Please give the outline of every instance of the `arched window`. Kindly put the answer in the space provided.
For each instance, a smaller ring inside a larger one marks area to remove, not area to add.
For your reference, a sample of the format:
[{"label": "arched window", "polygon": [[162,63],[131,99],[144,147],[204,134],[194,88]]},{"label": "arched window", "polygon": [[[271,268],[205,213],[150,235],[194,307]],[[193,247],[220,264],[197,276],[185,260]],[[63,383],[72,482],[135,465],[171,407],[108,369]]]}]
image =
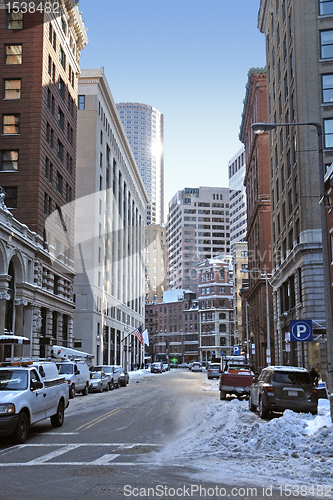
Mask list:
[{"label": "arched window", "polygon": [[224,313],[220,313],[219,315],[219,319],[226,319],[226,314]]},{"label": "arched window", "polygon": [[226,344],[226,338],[225,337],[221,337],[220,340],[220,344],[221,346],[225,346]]}]

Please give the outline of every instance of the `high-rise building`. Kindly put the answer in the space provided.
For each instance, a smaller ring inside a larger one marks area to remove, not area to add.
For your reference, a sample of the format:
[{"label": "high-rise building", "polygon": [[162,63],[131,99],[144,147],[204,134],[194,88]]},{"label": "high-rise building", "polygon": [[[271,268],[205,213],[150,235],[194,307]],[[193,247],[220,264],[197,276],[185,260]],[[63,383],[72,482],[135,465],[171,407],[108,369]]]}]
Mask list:
[{"label": "high-rise building", "polygon": [[245,157],[245,149],[244,145],[228,163],[229,186],[230,194],[230,242],[232,247],[234,242],[241,241],[245,241],[247,229],[246,189],[245,191],[244,181],[246,168]]},{"label": "high-rise building", "polygon": [[77,158],[75,248],[75,284],[76,306],[74,312],[74,334],[76,342],[80,342],[84,351],[93,353],[96,364],[121,364],[126,368],[132,364],[141,364],[143,360],[143,351],[133,333],[144,322],[144,233],[147,198],[144,186],[114,103],[103,69],[82,70],[79,82],[79,105],[78,109]]},{"label": "high-rise building", "polygon": [[124,128],[148,195],[148,199],[146,219],[146,225],[153,224],[162,224],[164,221],[164,120],[163,115],[154,107],[141,103],[123,102],[116,105]]},{"label": "high-rise building", "polygon": [[197,292],[197,263],[230,252],[229,188],[215,187],[200,187],[198,188],[186,188],[182,191],[178,191],[169,203],[169,210],[167,226],[168,264],[168,288],[177,288],[186,289]]},{"label": "high-rise building", "polygon": [[[315,122],[322,124],[323,132],[323,155],[325,164],[330,165],[333,160],[333,147],[332,134],[333,126],[332,99],[333,59],[333,3],[323,0],[316,2],[309,0],[261,0],[258,18],[258,28],[266,37],[268,109],[268,122],[278,123],[290,123],[290,126],[279,126],[268,132],[269,156],[269,170],[271,189],[271,203],[273,274],[271,281],[273,288],[274,319],[276,337],[277,363],[287,362],[308,366],[308,348],[303,349],[299,342],[292,342],[291,353],[286,348],[286,340],[290,331],[290,320],[308,319],[313,321],[313,328],[322,333],[325,326],[325,301],[323,284],[322,241],[320,207],[320,184],[317,136],[317,129],[308,123]],[[325,352],[324,341],[321,352]]]},{"label": "high-rise building", "polygon": [[48,345],[55,343],[72,346],[74,257],[73,252],[74,207],[63,207],[75,197],[76,132],[77,114],[77,78],[80,72],[79,64],[81,51],[88,42],[86,30],[75,0],[62,1],[60,15],[45,14],[38,9],[33,13],[13,13],[0,8],[0,37],[2,98],[0,102],[1,127],[0,144],[0,183],[6,194],[5,204],[16,219],[36,235],[36,258],[30,263],[35,289],[31,285],[29,292],[23,300],[23,310],[16,311],[16,307],[21,303],[17,295],[20,286],[26,280],[22,270],[23,262],[16,258],[5,264],[0,271],[6,278],[0,278],[0,293],[4,292],[6,299],[0,301],[0,333],[5,329],[13,331],[18,314],[31,341],[31,354],[44,356],[48,354]]}]

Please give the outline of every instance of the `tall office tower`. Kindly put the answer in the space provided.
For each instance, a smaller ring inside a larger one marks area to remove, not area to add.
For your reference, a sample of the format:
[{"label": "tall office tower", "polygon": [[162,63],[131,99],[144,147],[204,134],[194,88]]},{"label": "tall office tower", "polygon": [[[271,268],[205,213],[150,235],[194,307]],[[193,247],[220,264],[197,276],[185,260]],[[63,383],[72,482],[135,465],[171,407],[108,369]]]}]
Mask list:
[{"label": "tall office tower", "polygon": [[116,104],[124,128],[147,192],[149,201],[147,207],[146,225],[153,224],[162,224],[164,220],[164,119],[163,115],[155,107],[140,103],[125,102]]},{"label": "tall office tower", "polygon": [[159,225],[151,224],[145,228],[145,299],[146,303],[162,302],[164,292],[167,288],[167,256],[166,233],[166,227]]},{"label": "tall office tower", "polygon": [[[74,263],[73,244],[74,210],[69,207],[65,210],[63,206],[75,198],[76,131],[77,109],[77,76],[79,72],[80,52],[88,42],[85,26],[74,0],[61,1],[61,14],[56,17],[36,10],[33,14],[34,3],[28,13],[9,13],[3,9],[0,10],[0,37],[2,98],[0,102],[1,127],[0,146],[0,184],[6,193],[5,203],[16,219],[36,233],[37,253],[32,263],[35,289],[31,287],[23,301],[23,310],[19,313],[23,323],[29,323],[32,355],[47,355],[47,344],[54,343],[72,344],[72,326]],[[15,295],[26,279],[22,270],[23,260],[14,259],[0,271],[6,278],[0,280],[0,292],[5,292],[9,286],[11,297],[1,309],[5,308],[5,315],[0,313],[0,331],[4,326],[8,330],[15,326],[15,312],[18,301]]]},{"label": "tall office tower", "polygon": [[246,237],[247,227],[246,191],[245,189],[244,182],[246,167],[244,145],[229,162],[228,165],[229,185],[230,195],[230,242],[232,247],[234,242],[241,241],[245,241]]},{"label": "tall office tower", "polygon": [[[320,186],[317,129],[308,122],[317,122],[323,125],[323,155],[325,164],[330,165],[333,160],[333,147],[332,134],[333,126],[332,99],[333,59],[333,3],[323,0],[316,2],[309,0],[261,0],[258,18],[258,28],[266,37],[268,108],[268,122],[296,124],[288,126],[278,126],[268,133],[270,169],[273,259],[273,276],[271,281],[274,295],[274,316],[276,332],[277,363],[290,359],[291,364],[308,364],[308,349],[303,350],[299,342],[292,342],[292,347],[297,344],[294,352],[288,353],[285,341],[286,335],[290,330],[290,320],[301,319],[312,319],[314,328],[320,328],[320,334],[325,326],[325,307],[323,287],[322,240],[320,214]],[[301,122],[307,125],[296,125]]]},{"label": "tall office tower", "polygon": [[[249,274],[243,274],[243,278],[248,280],[248,288],[242,286],[240,295],[248,301],[248,326],[249,334],[252,339],[251,344],[256,346],[251,350],[251,359],[257,371],[268,362],[266,355],[268,323],[266,318],[269,317],[270,332],[269,336],[273,354],[274,339],[273,335],[272,288],[266,288],[266,273],[270,274],[272,269],[271,254],[271,218],[269,156],[268,139],[267,135],[256,136],[252,132],[251,125],[254,121],[267,122],[267,96],[266,73],[265,68],[253,68],[249,70],[241,125],[239,137],[245,146],[246,158],[246,174],[244,182],[246,187],[247,203],[247,226],[248,262]],[[267,312],[267,302],[269,309],[269,316]],[[246,302],[242,301],[244,306]]]},{"label": "tall office tower", "polygon": [[187,289],[197,292],[197,262],[230,252],[229,192],[229,188],[213,187],[200,187],[198,188],[187,188],[177,192],[169,203],[169,210],[167,226],[168,278],[168,288],[176,288]]},{"label": "tall office tower", "polygon": [[77,156],[75,248],[75,265],[76,275],[74,285],[76,297],[76,306],[74,312],[74,330],[75,340],[81,343],[83,350],[94,354],[96,364],[121,364],[127,369],[129,365],[143,362],[143,351],[133,333],[140,326],[144,324],[144,245],[145,210],[148,199],[134,157],[118,115],[103,69],[82,70],[79,82],[79,90]]}]

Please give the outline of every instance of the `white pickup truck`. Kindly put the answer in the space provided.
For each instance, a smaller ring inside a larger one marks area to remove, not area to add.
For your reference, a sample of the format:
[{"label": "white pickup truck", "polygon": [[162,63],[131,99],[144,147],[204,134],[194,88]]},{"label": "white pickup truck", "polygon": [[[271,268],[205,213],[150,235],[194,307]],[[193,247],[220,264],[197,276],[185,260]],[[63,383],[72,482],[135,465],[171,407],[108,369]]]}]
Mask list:
[{"label": "white pickup truck", "polygon": [[67,408],[69,399],[68,386],[63,377],[58,376],[56,365],[52,371],[49,366],[47,371],[53,376],[47,378],[44,376],[43,371],[39,366],[29,365],[18,366],[10,364],[4,367],[5,363],[1,363],[0,370],[0,437],[11,435],[15,443],[20,444],[24,443],[28,436],[30,426],[44,419],[50,417],[51,423],[53,427],[59,427],[63,425],[65,408]]}]

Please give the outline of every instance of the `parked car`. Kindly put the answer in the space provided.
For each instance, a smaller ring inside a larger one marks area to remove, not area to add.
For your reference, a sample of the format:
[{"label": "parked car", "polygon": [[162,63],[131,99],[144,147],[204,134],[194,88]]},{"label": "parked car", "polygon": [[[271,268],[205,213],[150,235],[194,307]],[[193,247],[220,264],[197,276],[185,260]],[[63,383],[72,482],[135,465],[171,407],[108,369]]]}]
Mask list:
[{"label": "parked car", "polygon": [[310,412],[317,415],[318,395],[318,391],[306,369],[287,366],[271,366],[262,370],[257,380],[250,386],[249,406],[250,410],[255,411],[258,407],[260,417],[263,418],[267,417],[270,411],[282,412],[286,409],[290,409],[298,412]]},{"label": "parked car", "polygon": [[202,372],[202,366],[200,362],[194,362],[191,369],[192,372],[196,372],[198,371]]},{"label": "parked car", "polygon": [[114,366],[115,373],[118,375],[118,386],[122,386],[126,387],[126,386],[129,382],[129,376],[128,372],[124,371],[122,367],[120,366]]},{"label": "parked car", "polygon": [[328,390],[326,384],[326,382],[318,382],[317,388],[318,390],[318,400],[319,398],[324,399],[330,399],[329,397]]},{"label": "parked car", "polygon": [[119,376],[117,372],[115,372],[115,367],[111,365],[98,365],[94,367],[93,367],[92,371],[102,371],[108,376],[109,382],[109,389],[112,390],[116,387],[118,386],[118,380]]},{"label": "parked car", "polygon": [[102,371],[93,371],[90,373],[90,377],[89,392],[103,392],[103,390],[109,391],[109,379],[107,375]]},{"label": "parked car", "polygon": [[188,363],[184,362],[182,364],[181,362],[178,366],[178,368],[186,368],[190,367],[188,365]]},{"label": "parked car", "polygon": [[220,374],[220,364],[218,363],[211,363],[207,369],[207,378],[210,379],[219,378]]},{"label": "parked car", "polygon": [[193,362],[190,362],[188,365],[189,370],[191,370],[193,365]]},{"label": "parked car", "polygon": [[151,373],[162,373],[162,364],[159,362],[154,362],[151,366]]}]

